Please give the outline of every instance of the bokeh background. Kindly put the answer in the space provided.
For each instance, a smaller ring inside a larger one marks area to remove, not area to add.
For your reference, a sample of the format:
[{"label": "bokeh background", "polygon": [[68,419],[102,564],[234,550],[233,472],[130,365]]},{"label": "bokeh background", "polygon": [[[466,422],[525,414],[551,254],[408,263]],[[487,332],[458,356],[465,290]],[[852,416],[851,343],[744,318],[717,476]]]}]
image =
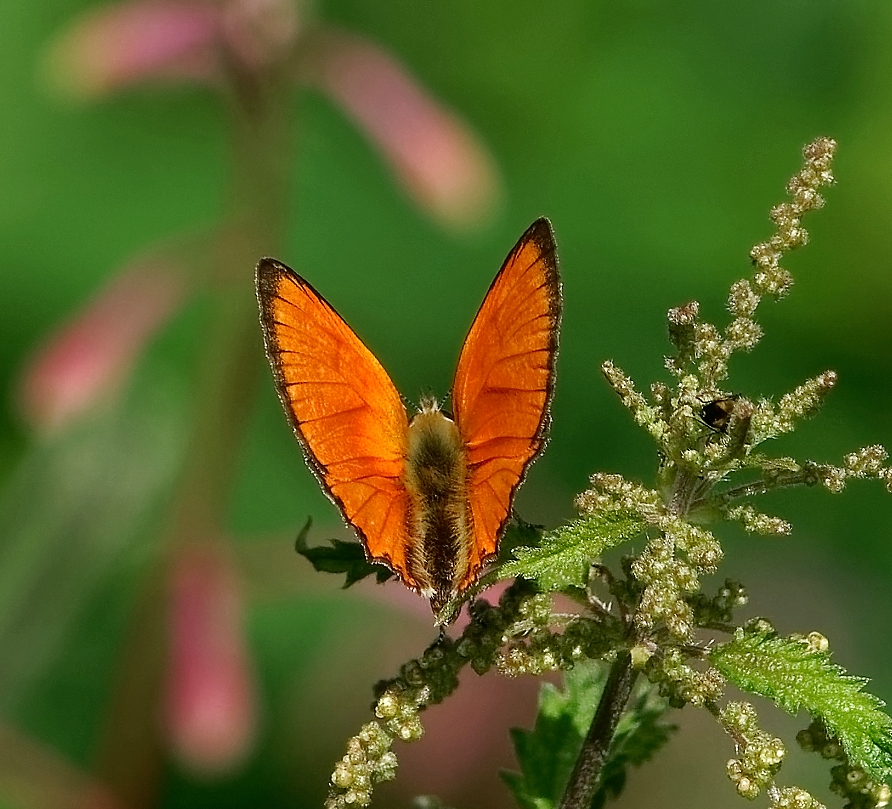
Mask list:
[{"label": "bokeh background", "polygon": [[[652,481],[655,453],[599,375],[600,362],[611,357],[644,387],[664,375],[666,309],[697,298],[706,318],[723,324],[728,285],[749,272],[748,250],[772,232],[766,215],[799,165],[801,145],[822,134],[840,142],[827,207],[806,219],[812,243],[785,260],[797,281],[790,298],[759,310],[766,337],[755,353],[733,362],[730,388],[751,397],[779,395],[829,367],[841,378],[820,417],[776,444],[777,452],[831,462],[866,443],[892,443],[892,272],[892,6],[877,0],[755,0],[745,3],[673,2],[328,0],[297,6],[272,0],[102,5],[84,0],[0,4],[0,492],[0,807],[318,807],[344,742],[368,718],[372,684],[421,651],[434,636],[426,606],[394,584],[340,590],[335,578],[313,574],[292,550],[293,537],[310,515],[313,542],[346,533],[301,459],[272,388],[251,299],[253,263],[273,251],[321,290],[372,347],[407,398],[446,393],[462,339],[493,275],[521,232],[540,214],[552,218],[561,254],[565,309],[552,438],[516,502],[524,518],[550,526],[571,515],[571,499],[596,469]],[[752,614],[766,614],[783,632],[823,630],[840,664],[871,679],[875,694],[892,697],[889,661],[892,500],[879,484],[865,483],[836,496],[813,490],[777,494],[764,506],[794,523],[791,538],[765,539],[722,528],[728,558],[720,572],[748,583]],[[452,700],[427,713],[429,733],[419,745],[402,749],[400,778],[377,794],[381,805],[404,806],[424,791],[465,809],[511,806],[496,769],[512,765],[506,727],[534,719],[536,683],[472,677]],[[676,742],[631,781],[622,806],[739,805],[722,771],[733,750],[710,719],[686,713]],[[782,776],[829,799],[821,764],[793,754]],[[798,723],[766,710],[766,726],[791,738]]]}]

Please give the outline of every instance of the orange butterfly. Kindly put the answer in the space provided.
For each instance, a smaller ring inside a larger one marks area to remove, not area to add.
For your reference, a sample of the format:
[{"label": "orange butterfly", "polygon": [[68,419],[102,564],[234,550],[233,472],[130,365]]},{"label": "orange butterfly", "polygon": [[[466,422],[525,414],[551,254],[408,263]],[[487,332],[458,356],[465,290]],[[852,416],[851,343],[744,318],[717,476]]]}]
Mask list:
[{"label": "orange butterfly", "polygon": [[434,399],[422,400],[419,411],[410,420],[396,387],[376,358],[326,300],[289,267],[269,258],[260,261],[255,276],[265,343],[280,398],[309,465],[334,503],[362,540],[368,559],[388,565],[407,586],[424,594],[437,614],[448,600],[475,583],[483,566],[496,554],[498,540],[508,520],[512,498],[527,469],[546,443],[562,300],[551,223],[541,217],[526,232],[509,254],[491,285],[462,348],[452,388],[453,420],[447,417]]}]

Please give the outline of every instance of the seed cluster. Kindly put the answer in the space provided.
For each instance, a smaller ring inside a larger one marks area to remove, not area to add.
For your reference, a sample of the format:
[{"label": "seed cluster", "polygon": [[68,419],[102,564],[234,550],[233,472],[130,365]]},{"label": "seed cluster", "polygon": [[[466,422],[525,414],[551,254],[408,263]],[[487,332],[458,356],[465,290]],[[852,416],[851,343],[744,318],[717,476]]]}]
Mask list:
[{"label": "seed cluster", "polygon": [[346,809],[346,807],[365,807],[370,804],[373,785],[379,782],[391,780],[395,777],[397,766],[396,755],[389,750],[393,739],[376,721],[363,726],[359,734],[349,740],[347,753],[336,765],[331,778],[333,789],[325,803],[325,809]]},{"label": "seed cluster", "polygon": [[808,380],[794,390],[782,396],[776,406],[767,400],[761,400],[756,406],[751,418],[749,443],[754,446],[764,441],[793,431],[798,421],[813,417],[818,411],[827,395],[835,386],[838,380],[836,372],[826,371],[814,378]]},{"label": "seed cluster", "polygon": [[841,763],[831,769],[831,790],[848,801],[844,809],[884,809],[892,799],[892,790],[889,785],[872,781],[863,769],[851,765],[841,743],[827,729],[822,721],[815,719],[808,727],[798,733],[796,739],[801,748],[809,752],[816,752],[824,759],[837,760]]},{"label": "seed cluster", "polygon": [[611,631],[604,625],[583,617],[575,617],[567,620],[562,633],[552,632],[544,627],[533,631],[523,639],[509,641],[500,652],[496,662],[497,668],[501,674],[511,677],[530,674],[538,675],[548,671],[568,670],[581,660],[604,659],[622,640],[620,631]]},{"label": "seed cluster", "polygon": [[769,788],[770,805],[772,809],[826,809],[823,805],[806,790],[796,787],[789,787],[782,789],[773,789]]},{"label": "seed cluster", "polygon": [[786,748],[780,739],[758,729],[756,712],[751,704],[743,702],[729,702],[720,713],[718,718],[726,730],[735,740],[738,752],[738,757],[727,762],[727,773],[741,796],[752,799],[758,796],[762,791],[770,786],[786,755]]},{"label": "seed cluster", "polygon": [[693,610],[697,626],[702,627],[727,629],[731,625],[734,618],[734,610],[749,603],[745,587],[739,582],[727,578],[714,597],[708,598],[704,593],[697,593],[689,601]]},{"label": "seed cluster", "polygon": [[495,665],[508,638],[506,634],[512,626],[524,626],[531,621],[540,624],[545,620],[546,604],[529,582],[519,579],[504,592],[497,607],[478,599],[469,606],[471,620],[459,639],[453,640],[443,635],[419,657],[404,664],[397,678],[376,685],[375,721],[364,725],[360,732],[348,741],[347,752],[334,768],[324,809],[346,809],[369,806],[374,785],[395,778],[397,758],[390,748],[394,739],[410,742],[420,739],[424,731],[419,714],[428,706],[440,702],[456,689],[460,670],[468,664],[480,675]]},{"label": "seed cluster", "polygon": [[645,670],[649,680],[658,686],[659,693],[668,700],[671,707],[680,708],[687,704],[699,707],[714,703],[722,696],[725,684],[725,680],[717,670],[711,668],[701,671],[687,664],[687,655],[679,648],[670,648],[664,653],[649,660]]}]

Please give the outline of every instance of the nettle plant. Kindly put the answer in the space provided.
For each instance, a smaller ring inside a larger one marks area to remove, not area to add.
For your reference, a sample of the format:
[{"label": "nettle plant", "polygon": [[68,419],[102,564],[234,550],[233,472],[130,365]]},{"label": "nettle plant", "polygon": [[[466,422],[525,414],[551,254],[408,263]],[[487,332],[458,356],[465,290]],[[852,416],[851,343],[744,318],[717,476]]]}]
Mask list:
[{"label": "nettle plant", "polygon": [[[374,718],[350,740],[331,777],[326,809],[369,806],[375,784],[396,777],[397,761],[392,742],[420,739],[424,709],[447,698],[457,688],[459,672],[468,665],[480,676],[494,671],[509,677],[564,671],[563,689],[544,683],[533,730],[511,732],[520,770],[501,775],[523,809],[584,809],[599,807],[622,790],[628,766],[648,760],[671,736],[670,710],[690,706],[707,710],[732,740],[734,753],[725,768],[739,795],[751,800],[763,794],[776,809],[817,809],[822,806],[806,789],[782,785],[778,775],[788,751],[785,742],[762,730],[753,704],[725,698],[726,686],[769,699],[786,712],[808,711],[812,723],[795,738],[801,747],[831,761],[831,789],[855,809],[886,806],[892,796],[892,722],[878,699],[863,690],[865,682],[832,663],[826,638],[819,634],[780,636],[764,617],[736,624],[733,611],[748,602],[744,585],[727,578],[713,596],[702,590],[702,578],[717,571],[724,552],[710,526],[731,520],[760,535],[786,535],[792,528],[785,520],[758,511],[752,500],[779,487],[820,485],[839,493],[851,478],[875,478],[892,490],[892,474],[884,448],[874,444],[847,455],[839,466],[774,456],[760,450],[766,441],[794,430],[799,420],[814,416],[837,379],[828,370],[775,401],[749,399],[727,387],[728,361],[735,352],[753,350],[763,334],[754,316],[762,297],[782,298],[791,289],[792,277],[779,263],[784,254],[808,241],[800,217],[824,204],[818,189],[831,183],[834,141],[822,137],[805,147],[803,169],[786,186],[791,199],[770,211],[777,233],[751,251],[755,274],[732,285],[727,305],[733,318],[724,331],[701,319],[696,301],[668,312],[669,334],[675,353],[665,361],[673,383],[655,382],[646,397],[611,360],[602,364],[603,373],[633,417],[657,444],[659,465],[653,489],[614,474],[596,473],[575,502],[579,518],[551,532],[515,521],[503,538],[499,561],[461,599],[468,602],[469,623],[457,638],[443,632],[419,657],[404,664],[396,677],[375,686]],[[390,570],[366,562],[359,544],[334,541],[330,546],[308,548],[304,530],[297,547],[319,570],[346,573],[348,585],[367,575],[388,579]],[[624,556],[617,571],[598,561],[607,549],[644,538],[642,550]],[[495,582],[514,578],[495,606],[476,596]],[[450,602],[438,618],[446,624],[463,604]]]}]

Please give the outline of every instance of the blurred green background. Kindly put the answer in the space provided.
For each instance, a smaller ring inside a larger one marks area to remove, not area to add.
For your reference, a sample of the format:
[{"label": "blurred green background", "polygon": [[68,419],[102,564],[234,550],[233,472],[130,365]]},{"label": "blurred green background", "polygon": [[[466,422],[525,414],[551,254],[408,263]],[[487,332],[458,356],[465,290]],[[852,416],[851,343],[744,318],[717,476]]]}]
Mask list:
[{"label": "blurred green background", "polygon": [[[316,18],[366,36],[398,58],[431,95],[464,119],[491,151],[503,182],[502,208],[472,233],[450,233],[414,205],[364,136],[323,94],[295,91],[290,212],[282,256],[330,299],[379,357],[406,398],[446,393],[462,339],[493,275],[520,234],[540,214],[552,218],[560,251],[565,307],[551,441],[515,504],[522,517],[551,526],[572,514],[571,499],[596,469],[652,481],[655,453],[601,378],[599,364],[610,357],[644,387],[664,377],[665,310],[695,298],[705,318],[724,325],[728,285],[749,272],[748,250],[771,234],[767,214],[800,164],[800,147],[820,134],[840,143],[827,206],[804,221],[812,243],[785,259],[797,282],[790,297],[758,312],[767,336],[753,355],[735,359],[729,386],[750,397],[778,396],[829,367],[841,378],[820,417],[777,444],[776,452],[832,462],[861,445],[892,442],[888,409],[892,396],[892,227],[892,6],[878,0],[760,0],[744,3],[634,1],[626,3],[330,0],[313,8]],[[47,439],[30,434],[9,404],[0,414],[0,703],[0,808],[63,806],[31,783],[93,770],[104,744],[133,615],[185,448],[196,358],[206,337],[206,301],[200,294],[153,341],[117,406]],[[212,226],[222,216],[227,178],[227,115],[214,93],[197,87],[138,88],[83,106],[43,93],[35,76],[45,44],[92,3],[82,0],[0,3],[0,289],[0,379],[8,403],[29,352],[51,328],[72,314],[114,270],[149,244]],[[315,540],[344,533],[337,515],[307,471],[275,397],[257,328],[255,361],[263,383],[254,402],[225,522],[245,585],[247,634],[258,695],[258,744],[235,772],[204,778],[170,758],[155,778],[152,805],[174,807],[319,807],[332,764],[369,714],[371,686],[434,638],[426,608],[395,592],[400,585],[340,591],[336,580],[311,574],[290,548],[295,532],[312,514]],[[892,500],[879,484],[865,483],[836,496],[813,490],[777,494],[764,506],[794,523],[793,537],[769,540],[722,528],[728,559],[719,574],[742,578],[751,590],[750,612],[773,618],[781,632],[823,630],[840,664],[871,679],[875,694],[892,697],[889,657]],[[412,793],[433,792],[461,809],[512,805],[495,772],[511,763],[506,726],[533,721],[536,684],[496,682],[492,675],[430,713],[430,736],[405,754],[399,780],[379,793],[380,805],[406,806]],[[670,750],[630,784],[623,806],[740,805],[723,773],[732,746],[708,720],[693,715]],[[824,795],[820,764],[794,756],[781,776]],[[779,718],[769,729],[798,727]]]}]

